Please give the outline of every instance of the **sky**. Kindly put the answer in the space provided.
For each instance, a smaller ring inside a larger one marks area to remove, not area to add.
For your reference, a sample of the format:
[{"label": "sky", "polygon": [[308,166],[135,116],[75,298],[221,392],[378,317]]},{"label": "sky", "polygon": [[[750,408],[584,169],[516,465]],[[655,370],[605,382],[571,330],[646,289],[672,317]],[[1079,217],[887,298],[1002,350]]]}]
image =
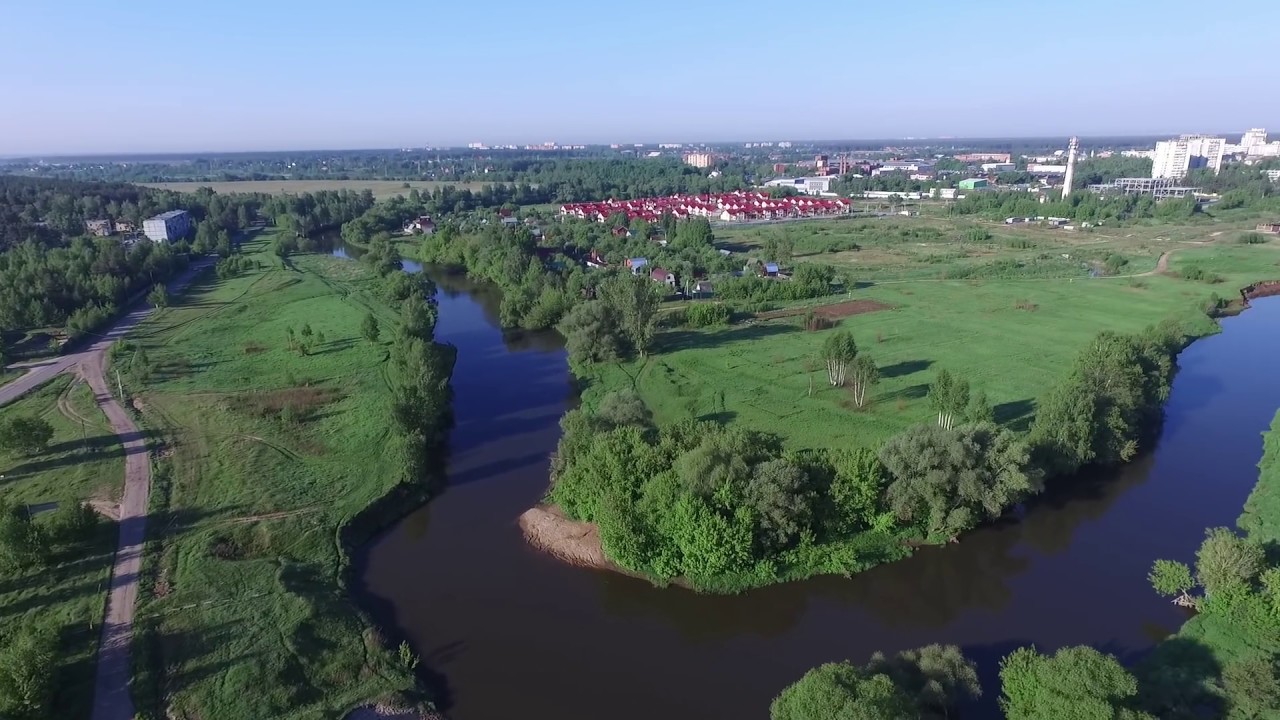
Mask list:
[{"label": "sky", "polygon": [[519,143],[668,142],[936,137],[1005,137],[1175,134],[1185,132],[1240,132],[1252,126],[1280,128],[1280,77],[1268,28],[1280,26],[1280,1],[1224,0],[1214,3],[1165,0],[818,2],[659,0],[619,3],[566,0],[364,0],[221,0],[215,3],[78,0],[0,3],[0,155],[379,148]]}]

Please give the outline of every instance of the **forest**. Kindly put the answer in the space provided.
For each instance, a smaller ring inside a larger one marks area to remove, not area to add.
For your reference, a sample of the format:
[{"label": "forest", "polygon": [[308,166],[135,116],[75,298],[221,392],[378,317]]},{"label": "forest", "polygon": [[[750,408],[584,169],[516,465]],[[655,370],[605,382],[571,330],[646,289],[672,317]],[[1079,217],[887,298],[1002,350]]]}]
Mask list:
[{"label": "forest", "polygon": [[[128,299],[154,285],[161,284],[187,264],[188,253],[231,255],[234,239],[255,226],[269,221],[302,237],[334,229],[370,209],[374,203],[371,192],[332,191],[283,196],[245,194],[219,195],[205,189],[192,193],[177,193],[112,183],[95,183],[0,176],[0,330],[11,331],[63,326],[72,337],[101,325],[116,315]],[[122,242],[127,236],[92,238],[85,236],[86,220],[110,219],[140,228],[143,219],[170,209],[186,209],[197,222],[191,237],[166,246],[145,240]]]}]

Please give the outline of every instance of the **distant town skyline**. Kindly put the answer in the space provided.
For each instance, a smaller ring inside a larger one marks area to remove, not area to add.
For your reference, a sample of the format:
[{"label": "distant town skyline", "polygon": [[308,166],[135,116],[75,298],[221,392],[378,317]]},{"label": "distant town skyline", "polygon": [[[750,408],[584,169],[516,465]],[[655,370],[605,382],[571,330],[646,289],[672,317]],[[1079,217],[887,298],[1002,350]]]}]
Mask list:
[{"label": "distant town skyline", "polygon": [[[661,0],[626,8],[570,0],[434,5],[398,1],[363,5],[320,1],[306,6],[227,0],[212,18],[197,8],[145,0],[115,6],[84,0],[52,0],[8,7],[6,42],[0,46],[0,76],[6,77],[5,100],[0,106],[0,156],[208,152],[487,145],[733,142],[790,140],[1173,135],[1197,132],[1237,134],[1251,127],[1280,127],[1280,102],[1264,46],[1246,32],[1280,23],[1280,6],[1268,0],[1229,0],[1205,14],[1201,4],[1178,0],[1151,5],[1084,0],[1071,6],[1011,4],[990,0],[959,4],[928,0],[905,6],[809,6],[801,13],[757,0],[710,6]],[[1202,49],[1195,62],[1142,62],[1139,58],[1164,54],[1170,46]],[[87,37],[110,37],[110,42],[76,42]],[[1197,18],[1192,38],[1186,18]]]}]

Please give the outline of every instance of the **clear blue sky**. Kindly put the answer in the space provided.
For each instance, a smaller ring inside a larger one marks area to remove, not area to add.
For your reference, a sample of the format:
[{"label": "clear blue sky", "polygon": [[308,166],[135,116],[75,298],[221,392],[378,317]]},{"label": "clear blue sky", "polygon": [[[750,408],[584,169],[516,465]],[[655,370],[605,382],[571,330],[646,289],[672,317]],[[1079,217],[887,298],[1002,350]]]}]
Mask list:
[{"label": "clear blue sky", "polygon": [[906,137],[1136,134],[1242,130],[1259,124],[1280,131],[1280,78],[1274,47],[1280,4],[1275,0],[1229,0],[1211,3],[1170,0],[799,2],[652,0],[640,3],[508,0],[233,0],[199,3],[146,0],[13,0],[0,13],[0,154],[353,148],[556,141],[563,143]]}]

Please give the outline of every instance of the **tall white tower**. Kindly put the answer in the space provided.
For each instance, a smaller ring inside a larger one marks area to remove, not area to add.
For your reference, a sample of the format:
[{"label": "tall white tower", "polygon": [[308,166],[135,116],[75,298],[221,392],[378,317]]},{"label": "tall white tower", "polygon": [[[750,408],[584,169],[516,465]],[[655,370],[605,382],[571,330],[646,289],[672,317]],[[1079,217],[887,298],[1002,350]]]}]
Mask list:
[{"label": "tall white tower", "polygon": [[1070,140],[1067,155],[1067,164],[1061,198],[1065,201],[1071,192],[1074,179],[1075,166],[1078,147],[1078,139],[1073,136]]}]

